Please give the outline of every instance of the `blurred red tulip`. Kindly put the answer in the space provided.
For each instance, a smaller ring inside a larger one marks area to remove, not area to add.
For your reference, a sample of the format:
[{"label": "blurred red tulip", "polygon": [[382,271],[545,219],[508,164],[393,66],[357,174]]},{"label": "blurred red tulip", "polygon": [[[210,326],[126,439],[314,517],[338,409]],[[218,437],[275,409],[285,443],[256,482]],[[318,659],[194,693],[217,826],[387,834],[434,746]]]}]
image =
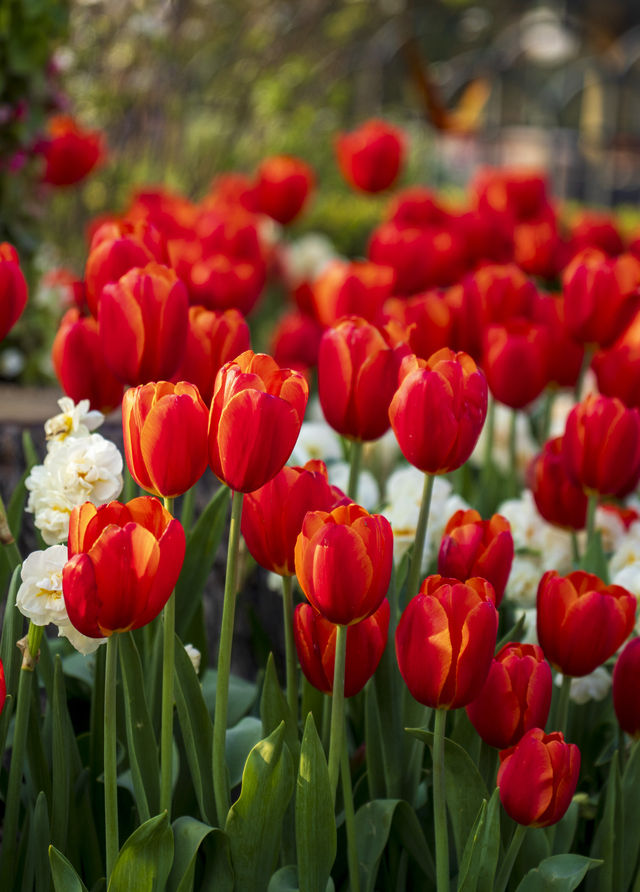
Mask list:
[{"label": "blurred red tulip", "polygon": [[398,176],[406,151],[406,138],[401,130],[381,120],[369,120],[352,132],[339,134],[335,143],[339,168],[346,181],[354,188],[369,193],[377,193],[390,187]]},{"label": "blurred red tulip", "polygon": [[280,318],[271,336],[271,351],[278,365],[306,373],[317,365],[319,347],[323,332],[323,327],[312,317],[293,309]]},{"label": "blurred red tulip", "polygon": [[[294,615],[294,633],[296,648],[302,670],[310,684],[324,693],[331,694],[333,687],[337,626],[318,614],[310,604],[302,603],[297,606]],[[387,642],[390,613],[389,601],[385,598],[379,608],[368,618],[349,626],[347,632],[344,696],[351,697],[359,693],[376,671]]]},{"label": "blurred red tulip", "polygon": [[47,136],[43,141],[40,148],[45,161],[44,182],[56,186],[66,186],[75,184],[85,178],[106,156],[106,150],[104,136],[100,130],[83,130],[71,116],[59,115],[49,119],[47,126]]},{"label": "blurred red tulip", "polygon": [[584,346],[575,341],[570,335],[566,327],[564,316],[565,309],[564,302],[560,296],[538,294],[533,305],[532,320],[546,327],[549,341],[548,362],[548,376],[549,382],[561,387],[575,387],[581,372],[584,356]]},{"label": "blurred red tulip", "polygon": [[623,731],[635,739],[640,739],[640,638],[635,638],[628,642],[617,659],[613,672],[612,691],[614,708],[618,722]]},{"label": "blurred red tulip", "polygon": [[0,342],[4,339],[21,315],[26,305],[28,295],[27,284],[19,264],[18,254],[13,246],[7,242],[1,242],[0,247]]},{"label": "blurred red tulip", "polygon": [[271,217],[281,224],[286,225],[299,215],[308,199],[314,184],[314,175],[308,164],[298,158],[282,155],[264,159],[258,167],[255,190],[257,209]]},{"label": "blurred red tulip", "polygon": [[545,573],[539,584],[537,598],[537,636],[546,657],[553,666],[568,676],[579,677],[589,674],[610,658],[632,632],[636,609],[636,597],[619,585],[607,585],[596,576],[582,571],[576,571],[563,578],[553,569]]},{"label": "blurred red tulip", "polygon": [[489,325],[485,330],[482,366],[491,393],[496,400],[513,409],[521,409],[527,406],[540,395],[548,383],[550,340],[546,326],[535,324],[522,317],[516,317],[505,323]]},{"label": "blurred red tulip", "polygon": [[451,345],[452,313],[444,295],[437,291],[432,291],[407,298],[391,298],[385,302],[384,311],[389,320],[385,327],[393,336],[393,343],[406,342],[414,354],[423,359],[427,359],[438,350]]},{"label": "blurred red tulip", "polygon": [[533,460],[528,470],[528,485],[532,492],[538,511],[547,522],[559,527],[577,531],[585,528],[588,502],[588,498],[582,487],[576,484],[568,475],[564,460],[563,437],[559,437],[546,441],[542,450]]},{"label": "blurred red tulip", "polygon": [[313,311],[318,321],[325,326],[335,325],[343,316],[359,316],[375,324],[381,320],[383,303],[392,293],[395,276],[391,267],[365,261],[355,261],[351,262],[336,260],[331,262],[312,285],[313,301]]}]

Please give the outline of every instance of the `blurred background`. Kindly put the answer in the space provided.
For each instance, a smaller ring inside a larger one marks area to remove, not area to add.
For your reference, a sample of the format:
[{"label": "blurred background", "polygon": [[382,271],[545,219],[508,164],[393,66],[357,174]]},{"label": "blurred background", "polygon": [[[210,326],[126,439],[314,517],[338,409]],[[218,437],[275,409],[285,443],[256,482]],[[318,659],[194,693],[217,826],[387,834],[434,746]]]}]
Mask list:
[{"label": "blurred background", "polygon": [[[640,189],[640,4],[634,0],[574,0],[538,2],[495,0],[165,0],[2,0],[0,11],[0,237],[16,245],[33,289],[46,271],[62,265],[81,277],[87,252],[86,226],[94,217],[123,209],[134,187],[158,183],[200,201],[216,175],[229,170],[252,172],[263,156],[286,153],[300,156],[314,167],[318,185],[312,206],[291,232],[321,231],[347,256],[360,256],[388,198],[355,195],[339,176],[332,147],[337,133],[372,117],[383,117],[407,132],[411,152],[401,185],[422,183],[460,201],[471,176],[482,165],[515,165],[547,171],[553,196],[569,213],[576,204],[615,208],[623,226],[635,227]],[[74,188],[54,188],[41,181],[38,142],[50,114],[70,111],[83,127],[103,130],[107,148],[103,164]],[[36,382],[51,376],[47,350],[60,314],[42,290],[0,351],[0,379]]]}]

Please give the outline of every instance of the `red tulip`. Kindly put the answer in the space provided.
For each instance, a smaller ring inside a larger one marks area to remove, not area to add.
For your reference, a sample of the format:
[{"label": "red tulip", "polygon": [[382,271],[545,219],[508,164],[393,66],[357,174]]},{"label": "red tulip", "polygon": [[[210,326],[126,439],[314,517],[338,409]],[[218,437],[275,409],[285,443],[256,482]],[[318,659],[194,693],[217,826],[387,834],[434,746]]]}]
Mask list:
[{"label": "red tulip", "polygon": [[1,242],[0,247],[0,341],[2,341],[20,317],[26,305],[28,294],[26,281],[20,268],[18,255],[14,247],[7,242]]},{"label": "red tulip", "polygon": [[209,419],[209,462],[215,474],[232,489],[241,492],[252,492],[270,480],[281,470],[291,453],[299,434],[308,397],[308,384],[300,373],[287,369],[281,369],[270,356],[248,350],[221,368],[216,378]]},{"label": "red tulip", "polygon": [[640,738],[640,638],[635,638],[628,642],[617,659],[613,673],[612,689],[614,709],[620,726],[624,732],[637,739]]},{"label": "red tulip", "polygon": [[434,354],[426,361],[410,355],[403,360],[399,375],[400,384],[390,404],[389,418],[401,450],[409,462],[424,472],[432,474],[446,473],[459,467],[467,460],[474,448],[485,420],[487,408],[487,386],[485,377],[468,354],[454,352],[446,348]]},{"label": "red tulip", "polygon": [[353,188],[366,192],[375,193],[385,190],[395,182],[403,162],[406,149],[406,140],[402,131],[380,120],[370,120],[352,132],[340,134],[336,140],[336,151],[339,168],[345,179]]},{"label": "red tulip", "polygon": [[610,257],[616,256],[624,252],[624,243],[615,219],[611,214],[592,211],[583,211],[576,222],[571,226],[570,237],[570,244],[572,256],[586,248],[598,248]]},{"label": "red tulip", "polygon": [[398,624],[395,639],[397,660],[400,672],[413,697],[421,703],[429,707],[452,709],[467,705],[478,695],[487,676],[494,653],[498,623],[498,616],[495,606],[493,589],[490,583],[480,578],[471,578],[464,583],[434,575],[425,579],[418,595],[411,599]]},{"label": "red tulip", "polygon": [[540,395],[549,381],[549,359],[550,340],[545,326],[535,324],[520,316],[500,325],[490,325],[485,331],[482,364],[490,391],[496,400],[513,409],[521,409],[528,405]]},{"label": "red tulip", "polygon": [[45,161],[44,182],[56,186],[72,185],[84,179],[104,158],[106,153],[103,134],[98,130],[86,130],[81,128],[71,116],[58,115],[51,118],[48,123],[48,137],[42,142],[41,151]]},{"label": "red tulip", "polygon": [[434,192],[422,186],[412,186],[397,193],[390,203],[387,215],[387,219],[404,227],[424,228],[429,226],[445,224],[450,218],[450,214],[441,206]]},{"label": "red tulip", "polygon": [[156,495],[173,498],[184,493],[200,479],[207,466],[207,433],[208,411],[195,386],[186,382],[176,384],[160,381],[129,389],[124,396],[122,406],[123,435],[126,460],[132,476],[142,488]]},{"label": "red tulip", "polygon": [[541,453],[534,458],[528,470],[528,485],[532,492],[538,510],[543,518],[553,525],[572,530],[584,529],[586,522],[588,499],[582,487],[576,484],[568,475],[563,456],[563,437],[557,437],[546,442]]},{"label": "red tulip", "polygon": [[549,382],[562,387],[574,387],[578,380],[582,367],[584,356],[584,346],[576,342],[569,334],[564,319],[564,302],[561,297],[550,295],[538,295],[533,306],[532,317],[534,321],[545,326],[549,342],[547,375]]},{"label": "red tulip", "polygon": [[258,209],[285,226],[299,215],[313,188],[314,178],[311,168],[299,158],[283,155],[264,159],[258,168],[255,195]]},{"label": "red tulip", "polygon": [[188,381],[196,385],[205,403],[210,404],[217,372],[226,363],[248,349],[250,345],[250,334],[248,325],[240,312],[234,309],[218,312],[212,311],[200,306],[190,306],[188,316],[188,327],[184,357],[172,379],[175,383],[179,381]]},{"label": "red tulip", "polygon": [[565,302],[565,317],[567,328],[575,339],[585,343],[596,343],[603,347],[610,345],[622,332],[638,308],[638,287],[640,283],[640,261],[631,254],[623,254],[613,260],[597,249],[590,248],[579,253],[565,269],[563,275],[563,290]]},{"label": "red tulip", "polygon": [[589,674],[611,657],[632,632],[636,609],[636,597],[619,585],[606,585],[597,576],[578,570],[561,578],[556,571],[548,571],[543,576],[538,587],[537,602],[537,636],[546,657],[552,665],[568,676],[579,677]]},{"label": "red tulip", "polygon": [[485,324],[504,324],[518,316],[529,317],[535,304],[537,293],[534,283],[513,263],[503,265],[489,265],[482,267],[466,278],[463,283],[465,289],[476,295],[481,305]]},{"label": "red tulip", "polygon": [[291,576],[295,574],[294,551],[297,538],[302,529],[303,521],[307,511],[331,511],[341,500],[347,501],[345,496],[339,490],[329,485],[326,467],[323,462],[312,460],[302,467],[284,467],[274,478],[258,489],[246,495],[243,501],[241,530],[250,553],[261,566],[280,575]]},{"label": "red tulip", "polygon": [[321,339],[318,356],[318,387],[320,403],[327,422],[339,433],[352,439],[368,441],[381,437],[389,427],[389,405],[396,390],[398,373],[402,359],[409,349],[404,345],[392,348],[378,328],[358,317],[349,317],[342,320],[333,328],[327,330]]},{"label": "red tulip", "polygon": [[271,336],[271,352],[279,366],[295,369],[304,373],[317,365],[319,345],[323,332],[323,328],[314,318],[293,309],[280,318]]},{"label": "red tulip", "polygon": [[166,380],[173,375],[184,354],[188,323],[188,299],[185,287],[172,270],[162,265],[152,263],[142,269],[133,268],[115,283],[104,286],[99,306],[99,332],[105,358],[113,373],[125,383],[134,385],[157,380]]},{"label": "red tulip", "polygon": [[393,221],[382,224],[373,231],[369,244],[368,255],[373,262],[391,267],[394,271],[396,278],[394,290],[396,294],[411,295],[437,286],[454,284],[467,269],[466,245],[462,228],[451,221],[437,226],[418,227],[401,225]]},{"label": "red tulip", "polygon": [[441,544],[438,559],[438,571],[440,575],[464,581],[472,577],[482,577],[490,582],[495,592],[496,606],[501,602],[508,579],[514,554],[514,545],[509,522],[499,514],[495,514],[488,520],[482,520],[481,515],[474,509],[467,510],[459,509],[447,522]]},{"label": "red tulip", "polygon": [[438,350],[451,345],[452,313],[444,295],[437,291],[431,291],[408,298],[392,298],[386,301],[383,311],[390,317],[385,326],[388,332],[392,332],[394,343],[403,341],[409,345],[411,352],[423,359],[427,359]]},{"label": "red tulip", "polygon": [[538,727],[527,732],[515,746],[501,752],[497,781],[503,806],[512,819],[525,826],[546,827],[558,822],[565,814],[576,790],[580,767],[580,751],[576,745],[565,743],[562,732],[547,734]]},{"label": "red tulip", "polygon": [[482,739],[491,746],[502,749],[515,745],[528,730],[545,726],[550,708],[552,689],[552,673],[541,648],[531,644],[509,643],[502,648],[493,660],[486,681],[479,694],[466,708],[469,719]]},{"label": "red tulip", "polygon": [[83,399],[89,399],[91,408],[107,413],[120,405],[123,391],[123,384],[112,372],[105,360],[99,335],[97,320],[90,316],[81,316],[78,309],[72,307],[64,315],[52,346],[52,361],[55,373],[64,392],[77,403]]},{"label": "red tulip", "polygon": [[99,226],[93,234],[85,269],[86,299],[92,315],[97,318],[99,301],[105,285],[115,283],[130,270],[137,267],[143,267],[155,261],[161,263],[165,260],[164,244],[158,231],[145,222],[109,221]]},{"label": "red tulip", "polygon": [[[297,606],[294,615],[294,633],[296,648],[301,667],[308,681],[317,689],[331,695],[333,688],[337,626],[318,614],[310,604],[302,603]],[[347,632],[344,696],[351,697],[359,693],[376,671],[387,642],[390,613],[389,603],[385,597],[379,608],[368,618],[349,626]]]},{"label": "red tulip", "polygon": [[124,504],[114,501],[98,507],[88,502],[71,510],[69,531],[69,558],[63,570],[63,593],[69,617],[75,628],[88,637],[97,638],[141,627],[157,617],[169,598],[179,576],[185,552],[185,536],[182,527],[155,498],[141,497]]},{"label": "red tulip", "polygon": [[313,284],[313,311],[318,321],[325,326],[333,326],[345,315],[359,316],[373,323],[380,321],[384,302],[391,295],[395,278],[393,270],[389,267],[365,261],[348,262],[336,259],[330,263]]},{"label": "red tulip", "polygon": [[393,538],[389,522],[381,515],[371,515],[357,504],[352,503],[334,508],[331,512],[313,511],[307,513],[295,547],[295,569],[301,588],[313,607],[332,623],[347,625],[359,622],[375,613],[387,594],[393,562]]},{"label": "red tulip", "polygon": [[589,492],[622,497],[635,489],[640,477],[640,410],[626,408],[619,399],[591,394],[571,411],[567,419],[563,443],[563,455],[567,472],[571,478]]},{"label": "red tulip", "polygon": [[596,353],[593,358],[592,367],[596,375],[599,391],[606,396],[619,398],[628,408],[640,408],[640,390],[638,383],[640,372],[640,313],[637,313],[629,325],[611,347]]}]

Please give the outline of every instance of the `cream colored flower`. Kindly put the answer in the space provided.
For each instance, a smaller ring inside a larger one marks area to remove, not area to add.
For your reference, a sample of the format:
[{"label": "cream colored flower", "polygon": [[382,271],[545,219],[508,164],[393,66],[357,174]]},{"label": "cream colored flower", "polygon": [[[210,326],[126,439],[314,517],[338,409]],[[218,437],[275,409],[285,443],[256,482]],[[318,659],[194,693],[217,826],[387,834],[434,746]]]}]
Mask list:
[{"label": "cream colored flower", "polygon": [[[380,502],[380,490],[374,477],[368,470],[361,470],[358,479],[358,489],[354,500],[368,511],[374,510]],[[350,470],[349,462],[338,461],[328,464],[328,475],[330,484],[339,488],[345,493],[347,492]]]},{"label": "cream colored flower", "polygon": [[98,428],[104,421],[104,415],[96,410],[90,410],[89,400],[81,400],[77,405],[68,397],[63,397],[57,401],[62,412],[45,421],[45,432],[48,443],[48,450],[55,448],[69,437],[85,437]]},{"label": "cream colored flower", "polygon": [[[607,696],[611,687],[612,681],[611,676],[605,667],[600,666],[591,673],[585,676],[577,678],[572,678],[570,688],[570,699],[576,703],[582,705],[592,700],[598,702],[604,700]],[[561,687],[563,680],[563,675],[559,672],[555,679],[556,686]]]},{"label": "cream colored flower", "polygon": [[290,244],[283,246],[282,259],[286,277],[291,286],[295,287],[304,281],[312,281],[320,275],[329,263],[338,256],[334,246],[328,237],[319,233],[308,233]]},{"label": "cream colored flower", "polygon": [[293,465],[303,465],[310,460],[314,459],[329,462],[333,460],[341,460],[343,456],[339,437],[324,421],[309,421],[302,424],[299,436],[288,464]]},{"label": "cream colored flower", "polygon": [[199,672],[201,661],[201,652],[192,644],[189,643],[183,646],[193,666],[197,675]]}]

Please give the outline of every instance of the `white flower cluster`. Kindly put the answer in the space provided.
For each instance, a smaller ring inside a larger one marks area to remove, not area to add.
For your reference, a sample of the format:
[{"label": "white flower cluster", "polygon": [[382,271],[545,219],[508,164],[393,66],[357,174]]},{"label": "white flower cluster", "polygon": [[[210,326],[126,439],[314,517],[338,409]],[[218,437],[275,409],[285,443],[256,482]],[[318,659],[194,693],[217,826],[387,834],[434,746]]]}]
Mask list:
[{"label": "white flower cluster", "polygon": [[31,553],[24,561],[21,570],[21,583],[16,598],[16,604],[21,613],[39,627],[52,623],[58,626],[58,635],[67,638],[75,649],[86,655],[94,652],[106,639],[96,639],[85,636],[72,625],[68,616],[62,590],[62,572],[68,556],[67,547],[62,545],[54,545],[47,549]]},{"label": "white flower cluster", "polygon": [[[513,410],[497,402],[494,405],[494,425],[492,447],[492,458],[495,465],[498,469],[505,473],[509,471],[511,462],[509,444],[511,423]],[[531,461],[537,453],[538,448],[531,434],[529,420],[526,414],[519,411],[516,416],[516,452],[517,468],[520,474],[524,474]],[[477,467],[484,466],[488,427],[485,423],[481,432],[475,448],[470,458],[470,462]]]},{"label": "white flower cluster", "polygon": [[329,238],[321,233],[309,233],[282,247],[282,260],[286,276],[293,288],[305,281],[311,282],[319,276],[330,262],[338,257],[336,250]]},{"label": "white flower cluster", "polygon": [[[608,671],[604,666],[600,666],[591,673],[585,676],[576,678],[572,678],[570,688],[570,699],[576,703],[582,705],[590,701],[603,701],[607,696],[611,687],[612,681],[611,676]],[[557,673],[554,684],[558,687],[562,687],[563,677],[562,673]]]},{"label": "white flower cluster", "polygon": [[[391,524],[394,540],[394,558],[397,563],[414,540],[419,516],[424,484],[424,474],[413,466],[406,464],[394,472],[388,479],[386,489],[386,502],[381,511]],[[452,485],[444,477],[436,477],[434,481],[425,546],[421,564],[421,568],[425,573],[430,562],[437,557],[444,529],[451,516],[458,510],[471,507],[457,494],[452,492]]]},{"label": "white flower cluster", "polygon": [[[609,573],[612,583],[623,587],[636,596],[640,605],[640,521],[635,521],[630,526],[628,530],[624,530],[615,543],[609,565]],[[640,632],[640,616],[637,615],[636,624],[636,631]]]},{"label": "white flower cluster", "polygon": [[62,412],[45,423],[48,445],[44,463],[33,468],[25,484],[30,493],[26,509],[35,515],[35,525],[39,528],[46,543],[52,545],[65,541],[68,537],[69,517],[74,507],[88,501],[98,505],[117,498],[122,489],[122,456],[114,444],[93,431],[105,419],[101,413],[89,410],[89,400],[82,400],[76,407],[71,399],[65,397],[58,401]]}]

